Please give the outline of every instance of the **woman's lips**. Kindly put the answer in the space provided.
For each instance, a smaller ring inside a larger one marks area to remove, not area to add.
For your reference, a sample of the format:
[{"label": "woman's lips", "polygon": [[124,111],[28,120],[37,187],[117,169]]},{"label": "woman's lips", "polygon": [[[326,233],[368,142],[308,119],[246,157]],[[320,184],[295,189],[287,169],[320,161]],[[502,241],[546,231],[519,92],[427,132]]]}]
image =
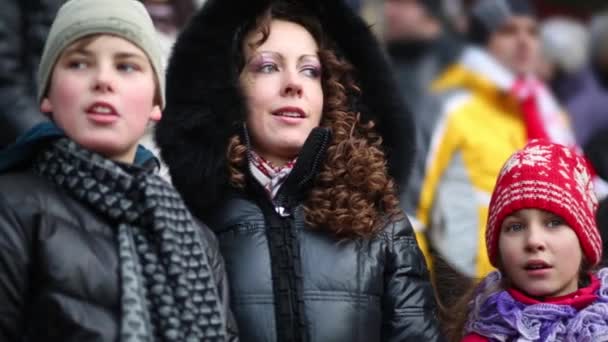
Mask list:
[{"label": "woman's lips", "polygon": [[300,123],[307,117],[305,112],[301,108],[297,107],[282,107],[271,112],[271,114],[275,117],[281,122],[285,124],[292,125],[296,125]]}]

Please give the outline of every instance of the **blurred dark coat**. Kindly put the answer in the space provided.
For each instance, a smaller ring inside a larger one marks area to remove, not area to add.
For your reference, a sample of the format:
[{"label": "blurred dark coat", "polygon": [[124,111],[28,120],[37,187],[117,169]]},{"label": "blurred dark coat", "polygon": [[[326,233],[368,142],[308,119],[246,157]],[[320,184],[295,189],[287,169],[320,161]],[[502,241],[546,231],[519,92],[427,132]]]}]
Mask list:
[{"label": "blurred dark coat", "polygon": [[14,141],[16,137],[30,129],[36,124],[46,120],[45,116],[40,112],[36,94],[37,85],[36,74],[46,38],[55,15],[64,0],[1,0],[0,5],[0,149]]}]

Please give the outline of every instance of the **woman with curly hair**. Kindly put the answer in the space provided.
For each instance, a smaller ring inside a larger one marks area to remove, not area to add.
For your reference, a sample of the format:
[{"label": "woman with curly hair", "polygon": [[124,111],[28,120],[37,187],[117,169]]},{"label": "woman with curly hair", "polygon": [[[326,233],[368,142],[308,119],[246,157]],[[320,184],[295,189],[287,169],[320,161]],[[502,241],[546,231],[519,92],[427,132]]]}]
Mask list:
[{"label": "woman with curly hair", "polygon": [[409,223],[399,208],[397,188],[407,177],[413,151],[413,124],[402,103],[382,52],[366,24],[341,1],[303,0],[209,0],[179,36],[169,63],[167,105],[163,120],[157,127],[156,138],[175,185],[192,211],[218,235],[230,283],[233,309],[243,341],[429,341],[440,340],[434,297],[426,266]]}]

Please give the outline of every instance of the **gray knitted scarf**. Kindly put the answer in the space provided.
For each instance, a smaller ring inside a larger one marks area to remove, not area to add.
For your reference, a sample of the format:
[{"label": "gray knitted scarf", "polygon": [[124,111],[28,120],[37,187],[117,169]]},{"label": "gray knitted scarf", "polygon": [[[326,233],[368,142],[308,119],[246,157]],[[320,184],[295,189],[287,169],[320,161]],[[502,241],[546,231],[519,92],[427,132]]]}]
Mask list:
[{"label": "gray knitted scarf", "polygon": [[119,164],[86,150],[67,138],[61,138],[51,143],[39,153],[34,167],[37,172],[104,217],[116,228],[120,263],[121,291],[121,317],[120,340],[124,342],[157,341],[224,341],[226,337],[225,314],[222,310],[215,279],[206,254],[207,244],[201,237],[197,226],[178,193],[167,183],[158,176],[137,166]]}]

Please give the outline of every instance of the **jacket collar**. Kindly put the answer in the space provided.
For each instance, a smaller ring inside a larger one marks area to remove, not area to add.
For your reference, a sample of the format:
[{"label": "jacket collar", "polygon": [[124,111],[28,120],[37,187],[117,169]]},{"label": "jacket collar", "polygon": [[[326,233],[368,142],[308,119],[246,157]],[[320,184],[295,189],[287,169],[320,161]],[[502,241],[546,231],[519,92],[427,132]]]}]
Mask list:
[{"label": "jacket collar", "polygon": [[484,50],[478,47],[472,46],[466,48],[460,60],[460,65],[471,72],[485,78],[503,91],[510,91],[516,79],[515,75]]},{"label": "jacket collar", "polygon": [[[0,150],[0,172],[10,170],[30,161],[35,155],[40,147],[45,143],[49,143],[58,138],[66,136],[62,129],[52,122],[48,121],[36,125],[18,137],[16,141],[2,150]],[[139,144],[136,152],[134,164],[152,170],[157,170],[160,166],[160,162],[151,151]]]},{"label": "jacket collar", "polygon": [[[324,160],[328,146],[331,140],[331,132],[328,128],[317,127],[311,131],[300,152],[297,160],[293,168],[274,197],[271,201],[276,212],[282,216],[286,216],[293,212],[293,210],[305,197],[308,191],[313,184],[313,180],[320,170]],[[251,167],[251,153],[248,153],[247,186],[255,192],[259,198],[269,199],[266,191],[256,179],[252,173]],[[251,145],[249,136],[246,127],[243,126],[246,143],[248,150],[251,151]]]}]

